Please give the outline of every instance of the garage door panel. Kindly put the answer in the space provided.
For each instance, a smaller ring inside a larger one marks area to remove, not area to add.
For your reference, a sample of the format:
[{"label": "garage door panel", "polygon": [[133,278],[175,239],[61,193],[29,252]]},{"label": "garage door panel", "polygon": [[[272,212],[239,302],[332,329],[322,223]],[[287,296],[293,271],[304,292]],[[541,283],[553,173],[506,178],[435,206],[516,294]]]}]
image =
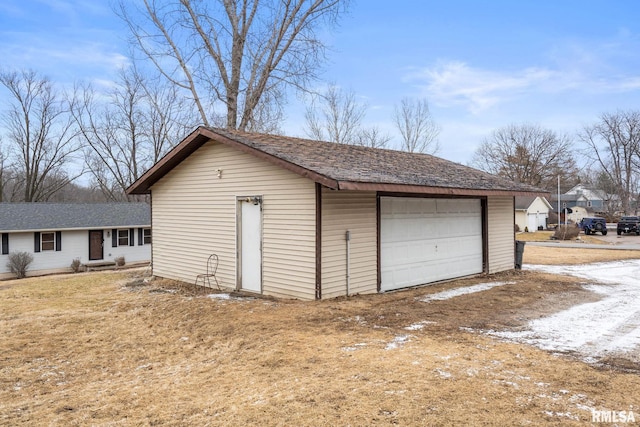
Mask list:
[{"label": "garage door panel", "polygon": [[381,217],[380,231],[381,269],[381,291],[389,290],[418,285],[482,272],[482,239],[481,208],[480,199],[432,199],[389,197],[382,197],[380,205]]}]

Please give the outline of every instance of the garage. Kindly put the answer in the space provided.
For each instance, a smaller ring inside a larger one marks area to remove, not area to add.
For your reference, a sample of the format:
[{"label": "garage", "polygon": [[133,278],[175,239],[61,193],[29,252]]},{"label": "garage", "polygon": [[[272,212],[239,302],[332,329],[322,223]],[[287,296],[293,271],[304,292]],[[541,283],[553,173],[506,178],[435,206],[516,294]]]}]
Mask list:
[{"label": "garage", "polygon": [[[515,197],[539,197],[545,191],[429,155],[222,129],[200,127],[184,139],[127,190],[130,195],[151,195],[154,233],[153,250],[153,275],[192,284],[196,275],[205,271],[207,258],[214,253],[221,259],[216,276],[222,287],[242,290],[246,287],[239,272],[247,265],[238,256],[245,216],[239,214],[238,198],[259,200],[258,239],[249,246],[259,251],[259,279],[252,288],[255,292],[279,298],[324,299],[388,291],[472,275],[513,270],[515,263],[514,236]],[[542,206],[534,205],[532,212],[543,211]]]},{"label": "garage", "polygon": [[387,291],[480,273],[483,269],[482,208],[480,199],[467,199],[396,197],[380,197],[380,247],[381,291]]}]

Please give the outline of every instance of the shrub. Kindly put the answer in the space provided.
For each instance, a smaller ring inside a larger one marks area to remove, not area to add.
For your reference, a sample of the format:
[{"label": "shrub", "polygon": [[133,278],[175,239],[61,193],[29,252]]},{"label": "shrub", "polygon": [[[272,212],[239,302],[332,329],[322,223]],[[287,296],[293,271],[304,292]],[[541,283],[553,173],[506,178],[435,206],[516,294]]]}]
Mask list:
[{"label": "shrub", "polygon": [[119,256],[114,259],[114,261],[116,264],[116,266],[120,267],[125,265],[125,257],[123,256]]},{"label": "shrub", "polygon": [[26,277],[26,273],[29,266],[33,261],[33,255],[27,252],[11,252],[9,256],[7,264],[6,264],[10,271],[16,275],[16,278],[21,279]]},{"label": "shrub", "polygon": [[78,273],[80,271],[81,267],[81,263],[80,258],[74,258],[70,266],[71,268],[74,273]]},{"label": "shrub", "polygon": [[580,228],[576,225],[572,224],[566,225],[561,225],[556,228],[553,238],[559,240],[573,240],[577,238],[580,232]]},{"label": "shrub", "polygon": [[520,228],[518,224],[513,224],[515,225],[514,230],[515,228],[515,232],[520,232]]}]

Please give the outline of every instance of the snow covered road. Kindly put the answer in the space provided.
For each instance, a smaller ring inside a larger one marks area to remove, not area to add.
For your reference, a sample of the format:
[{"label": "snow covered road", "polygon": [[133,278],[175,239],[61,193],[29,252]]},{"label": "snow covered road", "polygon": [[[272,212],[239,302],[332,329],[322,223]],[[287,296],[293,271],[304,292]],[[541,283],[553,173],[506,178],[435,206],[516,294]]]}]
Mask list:
[{"label": "snow covered road", "polygon": [[527,269],[557,274],[572,275],[585,280],[585,288],[597,293],[602,297],[599,301],[580,304],[553,315],[530,321],[524,331],[489,331],[489,334],[510,340],[531,344],[547,350],[564,352],[571,351],[578,353],[587,361],[594,361],[608,355],[621,356],[640,362],[640,260],[629,260],[585,265],[560,266],[534,265],[523,266]]}]

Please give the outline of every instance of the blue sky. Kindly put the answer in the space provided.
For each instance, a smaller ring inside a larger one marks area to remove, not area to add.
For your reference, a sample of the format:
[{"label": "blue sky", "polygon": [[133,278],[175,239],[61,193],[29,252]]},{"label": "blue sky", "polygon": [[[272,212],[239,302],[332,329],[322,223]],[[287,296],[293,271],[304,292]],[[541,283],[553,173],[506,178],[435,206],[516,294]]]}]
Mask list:
[{"label": "blue sky", "polygon": [[[563,133],[573,134],[585,124],[593,123],[601,113],[625,109],[637,109],[640,92],[640,2],[633,0],[477,1],[359,0],[354,2],[339,28],[325,35],[332,48],[323,76],[325,80],[354,91],[359,99],[368,105],[367,123],[395,133],[391,119],[394,106],[404,97],[427,98],[436,122],[442,127],[440,157],[467,164],[479,143],[495,129],[513,123],[533,123]],[[109,0],[4,0],[0,4],[0,67],[13,69],[32,68],[67,86],[78,80],[109,84],[118,68],[127,64],[126,30],[111,10]],[[293,136],[304,136],[302,117],[292,97],[292,106],[283,129]]]}]

